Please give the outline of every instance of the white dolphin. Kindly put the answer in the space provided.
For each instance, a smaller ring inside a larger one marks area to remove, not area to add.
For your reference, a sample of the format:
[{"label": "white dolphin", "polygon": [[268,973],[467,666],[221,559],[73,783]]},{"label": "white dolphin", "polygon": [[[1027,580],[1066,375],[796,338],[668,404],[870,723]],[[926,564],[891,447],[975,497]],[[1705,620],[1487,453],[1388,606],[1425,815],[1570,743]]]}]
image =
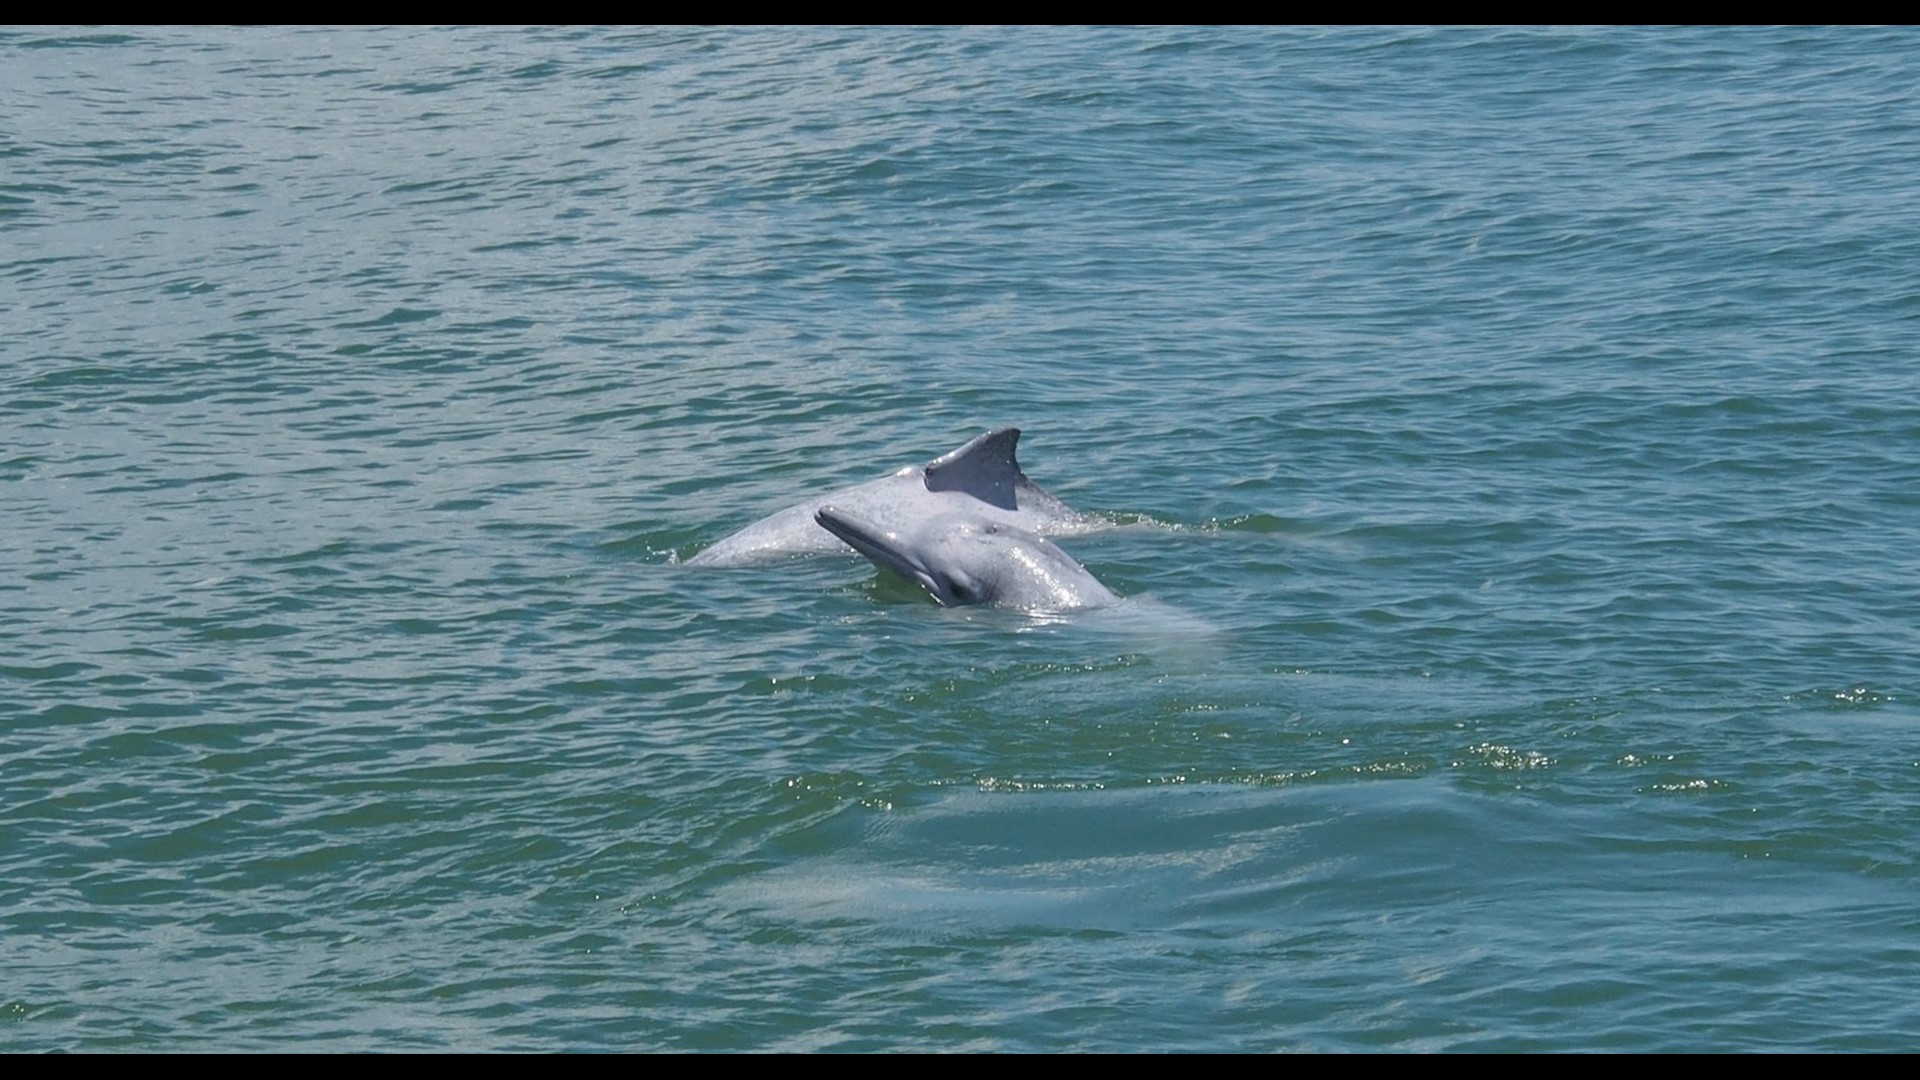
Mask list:
[{"label": "white dolphin", "polygon": [[687,560],[689,566],[738,566],[780,557],[845,551],[848,547],[814,520],[821,507],[830,505],[893,531],[904,530],[947,514],[961,513],[1043,534],[1061,535],[1089,530],[1097,520],[1078,513],[1027,479],[1014,457],[1021,431],[1010,427],[989,431],[923,466],[907,466],[887,476],[800,503],[765,518],[726,537]]},{"label": "white dolphin", "polygon": [[817,510],[817,523],[882,568],[890,569],[922,585],[940,604],[948,606],[981,604],[1039,612],[1062,612],[1117,604],[1118,598],[1055,543],[1026,528],[963,511],[921,519],[893,529],[831,505]]}]

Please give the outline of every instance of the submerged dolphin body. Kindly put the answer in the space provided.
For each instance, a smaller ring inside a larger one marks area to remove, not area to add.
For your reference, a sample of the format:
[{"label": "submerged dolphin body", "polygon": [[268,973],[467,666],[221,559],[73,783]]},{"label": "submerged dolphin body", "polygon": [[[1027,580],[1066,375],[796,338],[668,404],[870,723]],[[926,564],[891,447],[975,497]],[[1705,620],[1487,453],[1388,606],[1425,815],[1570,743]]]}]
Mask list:
[{"label": "submerged dolphin body", "polygon": [[1069,611],[1115,604],[1119,599],[1055,543],[1028,529],[963,511],[918,520],[894,530],[834,506],[823,507],[815,513],[817,523],[882,568],[890,569],[920,584],[945,606],[981,604],[1041,612]]},{"label": "submerged dolphin body", "polygon": [[761,520],[721,540],[688,560],[688,565],[737,566],[787,556],[845,551],[847,546],[814,520],[820,508],[829,504],[892,530],[903,530],[946,514],[962,513],[1040,533],[1064,534],[1087,528],[1091,522],[1031,482],[1020,469],[1014,454],[1021,433],[1016,427],[989,431],[923,466],[909,466],[887,476],[797,504]]}]

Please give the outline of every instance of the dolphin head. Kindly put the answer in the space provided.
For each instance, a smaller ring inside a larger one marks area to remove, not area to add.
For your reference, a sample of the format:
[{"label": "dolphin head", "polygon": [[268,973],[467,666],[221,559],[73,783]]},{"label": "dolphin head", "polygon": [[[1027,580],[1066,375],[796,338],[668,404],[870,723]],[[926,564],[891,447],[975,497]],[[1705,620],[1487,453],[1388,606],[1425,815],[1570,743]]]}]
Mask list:
[{"label": "dolphin head", "polygon": [[1029,530],[968,513],[943,514],[892,530],[852,513],[827,505],[816,512],[816,522],[876,564],[918,582],[943,606],[990,604],[1034,610],[1066,610],[1112,603],[1116,598],[1058,546]]},{"label": "dolphin head", "polygon": [[983,602],[986,594],[985,584],[978,579],[964,556],[972,546],[957,536],[934,536],[932,544],[923,542],[924,528],[915,528],[905,535],[899,530],[889,530],[865,518],[834,507],[822,507],[815,515],[816,522],[876,564],[919,583],[943,605],[952,606]]}]

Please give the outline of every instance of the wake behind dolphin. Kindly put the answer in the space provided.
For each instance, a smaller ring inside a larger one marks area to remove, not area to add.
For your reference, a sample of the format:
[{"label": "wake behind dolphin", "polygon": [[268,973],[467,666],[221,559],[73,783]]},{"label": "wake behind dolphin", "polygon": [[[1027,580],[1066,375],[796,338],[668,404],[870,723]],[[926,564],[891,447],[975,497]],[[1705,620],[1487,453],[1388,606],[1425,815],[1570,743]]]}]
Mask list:
[{"label": "wake behind dolphin", "polygon": [[848,546],[815,520],[819,510],[828,504],[890,530],[906,529],[940,516],[960,513],[1042,534],[1060,535],[1085,530],[1095,519],[1079,514],[1032,482],[1020,469],[1015,456],[1020,430],[1009,427],[989,431],[923,466],[907,466],[890,475],[794,505],[729,535],[688,560],[692,566],[740,566],[782,557],[848,550]]}]

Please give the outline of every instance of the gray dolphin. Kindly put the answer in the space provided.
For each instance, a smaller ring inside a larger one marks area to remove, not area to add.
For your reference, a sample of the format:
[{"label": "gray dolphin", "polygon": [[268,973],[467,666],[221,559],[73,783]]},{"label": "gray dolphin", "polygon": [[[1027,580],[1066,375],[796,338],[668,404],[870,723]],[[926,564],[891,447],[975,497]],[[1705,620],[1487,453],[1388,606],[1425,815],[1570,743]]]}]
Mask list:
[{"label": "gray dolphin", "polygon": [[923,466],[908,466],[884,477],[797,504],[731,534],[687,560],[689,566],[736,566],[787,556],[846,551],[846,546],[815,522],[817,510],[828,504],[896,530],[949,513],[969,513],[988,521],[1018,526],[1035,532],[1059,535],[1090,529],[1095,520],[1074,511],[1025,477],[1014,456],[1021,431],[1010,427],[989,431]]},{"label": "gray dolphin", "polygon": [[944,606],[979,604],[1046,612],[1068,611],[1114,604],[1119,599],[1055,543],[1028,529],[965,511],[939,515],[892,529],[836,507],[824,506],[815,513],[817,523],[882,568],[891,569],[919,583]]}]

